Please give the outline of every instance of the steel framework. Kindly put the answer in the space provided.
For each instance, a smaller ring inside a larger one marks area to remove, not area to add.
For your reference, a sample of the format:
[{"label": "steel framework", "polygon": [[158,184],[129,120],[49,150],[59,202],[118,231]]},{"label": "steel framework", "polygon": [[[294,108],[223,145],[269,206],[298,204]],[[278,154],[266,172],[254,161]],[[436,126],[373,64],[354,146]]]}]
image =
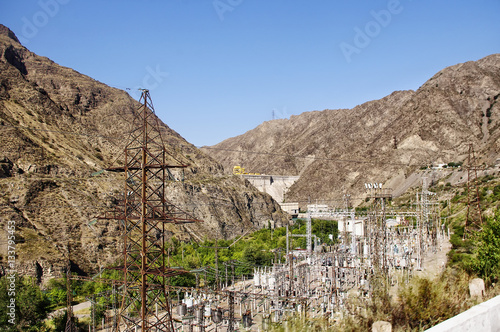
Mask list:
[{"label": "steel framework", "polygon": [[480,230],[482,227],[482,218],[480,202],[479,188],[477,178],[477,171],[482,169],[476,165],[476,160],[473,145],[469,143],[469,147],[467,163],[467,173],[468,177],[467,186],[467,211],[464,234],[464,239],[467,235],[467,233],[471,233],[473,231]]},{"label": "steel framework", "polygon": [[169,169],[188,167],[166,151],[161,132],[159,120],[156,116],[150,95],[148,90],[142,90],[140,101],[141,106],[135,114],[134,124],[139,125],[131,133],[130,140],[124,151],[124,166],[107,168],[108,171],[124,172],[125,178],[124,194],[120,205],[100,218],[120,220],[123,232],[123,266],[118,267],[123,273],[123,293],[117,329],[121,331],[120,325],[125,324],[125,331],[131,331],[139,328],[143,331],[174,331],[170,309],[167,279],[186,272],[178,269],[170,269],[167,265],[167,254],[165,228],[166,223],[181,224],[201,221],[194,218],[174,205],[166,199],[166,181],[174,178]]},{"label": "steel framework", "polygon": [[386,256],[387,238],[386,211],[385,204],[387,199],[392,199],[391,189],[387,188],[375,188],[370,190],[367,197],[374,199],[373,209],[369,215],[369,222],[368,229],[370,246],[374,249],[371,253],[374,257],[372,262],[374,267],[385,273],[387,272],[387,260]]}]

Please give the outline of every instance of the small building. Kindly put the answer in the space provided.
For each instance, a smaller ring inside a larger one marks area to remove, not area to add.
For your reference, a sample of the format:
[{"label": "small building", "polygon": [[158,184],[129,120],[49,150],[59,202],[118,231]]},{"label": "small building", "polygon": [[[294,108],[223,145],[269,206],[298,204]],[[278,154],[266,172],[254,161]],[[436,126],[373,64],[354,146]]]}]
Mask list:
[{"label": "small building", "polygon": [[307,204],[307,209],[308,215],[312,218],[324,218],[331,217],[332,211],[327,204],[309,204],[308,206]]},{"label": "small building", "polygon": [[289,214],[294,218],[295,218],[298,216],[299,212],[299,203],[297,202],[292,202],[288,203],[279,203],[281,209]]},{"label": "small building", "polygon": [[338,227],[339,233],[341,233],[345,232],[350,233],[354,236],[356,236],[360,237],[364,236],[365,232],[364,225],[365,227],[365,220],[363,219],[354,219],[346,218],[346,219],[338,221]]},{"label": "small building", "polygon": [[386,221],[386,227],[388,227],[389,228],[398,226],[400,223],[400,218],[399,216],[395,218],[387,218]]},{"label": "small building", "polygon": [[433,164],[432,169],[436,169],[437,170],[447,168],[448,164],[442,163],[438,163],[440,164],[434,165]]}]

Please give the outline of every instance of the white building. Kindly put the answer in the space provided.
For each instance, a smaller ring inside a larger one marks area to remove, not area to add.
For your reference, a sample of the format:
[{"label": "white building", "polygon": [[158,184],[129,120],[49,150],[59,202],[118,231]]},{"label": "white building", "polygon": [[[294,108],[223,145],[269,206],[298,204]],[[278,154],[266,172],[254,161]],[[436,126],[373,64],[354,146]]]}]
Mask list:
[{"label": "white building", "polygon": [[341,220],[343,219],[338,220],[338,227],[339,233],[341,233],[345,232],[350,233],[355,236],[363,237],[365,233],[365,229],[364,227],[365,223],[365,219],[356,219],[344,218],[346,219]]},{"label": "white building", "polygon": [[293,202],[289,203],[279,203],[280,206],[282,210],[286,212],[292,216],[296,216],[295,217],[299,214],[299,203],[297,202],[293,203]]}]

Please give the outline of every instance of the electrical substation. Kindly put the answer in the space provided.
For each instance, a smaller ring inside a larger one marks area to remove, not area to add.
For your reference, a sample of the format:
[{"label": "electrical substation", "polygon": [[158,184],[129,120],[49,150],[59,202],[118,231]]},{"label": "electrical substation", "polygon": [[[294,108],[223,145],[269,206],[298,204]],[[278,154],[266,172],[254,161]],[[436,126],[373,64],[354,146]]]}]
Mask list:
[{"label": "electrical substation", "polygon": [[[216,252],[214,265],[190,271],[170,267],[167,260],[165,225],[201,222],[170,203],[165,182],[174,179],[171,170],[188,166],[171,157],[165,149],[149,93],[144,89],[141,98],[142,105],[137,114],[137,127],[125,149],[123,166],[109,168],[108,171],[124,173],[124,191],[117,207],[98,218],[118,221],[121,228],[123,245],[121,265],[112,268],[121,272],[121,280],[104,280],[113,283],[112,292],[92,295],[92,311],[99,296],[113,298],[112,305],[107,308],[108,322],[103,324],[106,331],[266,331],[274,322],[286,326],[289,319],[297,316],[335,320],[342,316],[349,297],[370,298],[374,282],[383,279],[389,287],[408,282],[416,272],[424,268],[426,257],[440,250],[450,236],[439,215],[439,208],[435,194],[429,191],[427,179],[423,179],[422,190],[417,193],[412,207],[406,211],[390,209],[388,203],[392,198],[391,190],[378,183],[365,184],[366,200],[372,201],[371,208],[360,213],[351,206],[349,196],[344,194],[344,207],[331,210],[327,206],[309,204],[306,216],[306,234],[286,233],[286,248],[275,248],[273,266],[245,266],[251,273],[239,278],[235,277],[235,270],[246,263],[234,260],[219,264],[217,240],[214,247],[205,247]],[[317,217],[338,221],[338,235],[334,245],[325,245],[312,232],[312,219]],[[196,274],[196,287],[175,287],[168,281],[172,277],[187,273]],[[305,238],[306,248],[297,248],[294,243],[296,237]],[[72,331],[71,312],[69,312],[67,331]],[[208,279],[215,280],[210,286]]]}]

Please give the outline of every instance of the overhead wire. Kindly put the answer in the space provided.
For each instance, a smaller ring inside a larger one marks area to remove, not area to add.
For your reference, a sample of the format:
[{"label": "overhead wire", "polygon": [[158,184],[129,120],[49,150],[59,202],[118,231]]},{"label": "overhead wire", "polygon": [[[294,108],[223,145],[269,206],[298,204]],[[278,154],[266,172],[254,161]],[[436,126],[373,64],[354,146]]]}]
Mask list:
[{"label": "overhead wire", "polygon": [[[17,245],[23,243],[39,241],[42,239],[47,240],[53,240],[53,236],[47,235],[31,239],[26,239],[16,240],[15,243]],[[104,238],[100,236],[99,236],[84,236],[76,238],[79,239],[97,239]],[[123,235],[106,235],[105,237],[108,238],[116,238],[123,237]],[[0,241],[0,244],[8,244],[8,241]],[[57,237],[60,238],[59,234]]]},{"label": "overhead wire", "polygon": [[[272,152],[253,151],[216,148],[202,147],[202,148],[210,150],[217,150],[229,152],[256,154],[277,157],[289,157],[301,159],[315,160],[336,162],[343,163],[374,164],[405,166],[409,166],[408,164],[396,163],[389,163],[378,161],[369,161],[363,160],[335,158],[319,157],[301,156]],[[123,140],[126,138],[120,138],[109,136],[99,135],[95,135],[84,133],[70,132],[57,130],[43,129],[9,125],[12,127],[22,129],[42,131],[47,132],[60,133],[66,135],[76,135],[81,136],[102,138],[110,140],[115,139]],[[233,263],[237,263],[237,267],[258,267],[257,265],[243,262],[237,260]],[[214,276],[220,272],[220,268],[217,272],[212,272],[213,268],[209,266],[201,268],[207,273]],[[190,206],[213,205],[212,202],[208,204],[185,204],[179,206]],[[23,243],[31,241],[39,241],[39,238],[35,239],[24,239],[17,243]],[[66,207],[77,208],[81,208],[84,206],[77,206],[68,204]],[[227,200],[217,199],[222,202],[235,204],[231,201]],[[86,237],[79,237],[79,239],[90,238],[96,239],[95,235]],[[98,180],[95,178],[82,178],[81,180]],[[106,181],[117,181],[114,179],[106,179]],[[48,179],[54,179],[54,177],[48,177]],[[44,208],[50,208],[50,206],[44,206]],[[50,236],[46,236],[43,238],[51,238]],[[110,143],[116,145],[111,140]],[[119,235],[115,237],[120,237],[123,235]],[[82,161],[87,167],[89,166]],[[107,236],[111,238],[115,236]],[[61,208],[61,205],[56,206]],[[326,200],[320,200],[323,202]],[[101,237],[97,237],[98,240]]]},{"label": "overhead wire", "polygon": [[388,165],[401,166],[423,166],[418,164],[412,165],[405,163],[386,162],[378,160],[371,160],[349,159],[336,158],[322,157],[302,156],[272,152],[255,151],[245,150],[232,149],[211,147],[201,146],[202,147],[196,146],[200,149],[215,150],[229,152],[243,153],[265,155],[277,157],[290,157],[299,159],[303,159],[325,161],[330,161],[342,163],[374,164]]},{"label": "overhead wire", "polygon": [[0,123],[0,126],[12,127],[14,128],[25,129],[35,131],[41,131],[46,132],[59,133],[69,135],[83,136],[90,137],[102,138],[111,139],[118,139],[122,140],[126,138],[121,138],[110,136],[99,135],[84,133],[72,132],[57,130],[49,129],[35,128],[23,126],[17,126],[10,124]]},{"label": "overhead wire", "polygon": [[[409,167],[412,166],[428,166],[423,164],[415,164],[391,162],[387,162],[379,160],[344,159],[342,158],[320,157],[312,156],[303,156],[291,154],[274,152],[257,151],[238,149],[233,149],[213,147],[203,146],[195,146],[196,148],[201,149],[240,153],[263,155],[277,157],[290,157],[292,158],[322,161],[328,161],[342,163],[371,164],[401,166]],[[0,125],[32,130],[52,132],[73,135],[77,135],[91,137],[95,137],[119,140],[124,140],[128,138],[124,137],[107,136],[103,135],[97,135],[86,133],[79,133],[45,129],[36,128],[20,126],[16,126],[4,123]],[[132,131],[127,134],[133,133]]]},{"label": "overhead wire", "polygon": [[[15,207],[15,208],[29,210],[35,208],[95,208],[109,208],[113,206],[92,204],[86,205],[59,204],[50,205],[44,204],[32,204],[25,206],[21,207],[17,207],[13,203],[9,204],[0,204],[0,207]],[[171,203],[176,206],[181,207],[193,207],[208,206],[213,207],[213,203]],[[322,203],[343,202],[343,199],[318,199],[313,201],[317,203]],[[210,199],[219,201],[221,204],[234,205],[234,202],[226,199],[214,197],[207,197]],[[310,203],[310,200],[298,200],[293,203]],[[351,199],[364,199],[367,197],[361,196],[357,197],[351,197]],[[253,202],[248,203],[253,205]],[[109,197],[117,198],[113,196]],[[120,204],[115,206],[121,206]]]},{"label": "overhead wire", "polygon": [[[110,206],[104,205],[73,205],[69,204],[65,205],[64,204],[52,205],[47,205],[37,204],[35,205],[29,205],[21,207],[15,207],[18,209],[30,210],[34,209],[51,208],[110,208]],[[183,204],[174,204],[175,206],[182,207],[180,206],[188,207],[211,206],[211,204],[207,203],[185,203]],[[8,207],[12,208],[11,204],[0,204],[0,207]],[[223,203],[229,204],[229,202],[222,201]],[[115,205],[119,207],[123,205]]]}]

